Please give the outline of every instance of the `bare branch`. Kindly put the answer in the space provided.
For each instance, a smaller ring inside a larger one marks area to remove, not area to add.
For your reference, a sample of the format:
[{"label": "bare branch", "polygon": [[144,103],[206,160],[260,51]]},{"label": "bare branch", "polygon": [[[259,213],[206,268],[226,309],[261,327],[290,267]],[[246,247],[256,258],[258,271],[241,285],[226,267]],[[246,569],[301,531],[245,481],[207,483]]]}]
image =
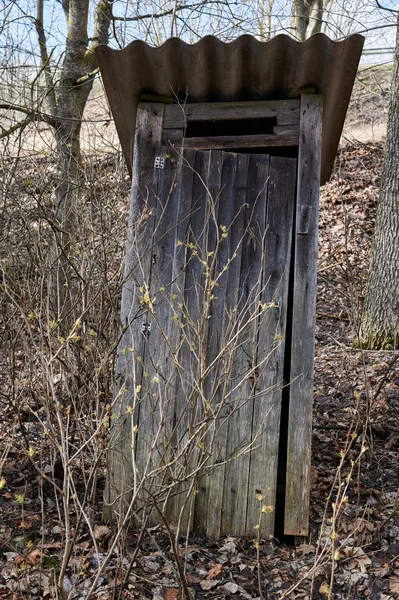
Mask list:
[{"label": "bare branch", "polygon": [[12,126],[8,129],[7,130],[3,130],[0,134],[0,139],[4,139],[9,136],[16,131],[23,128],[31,122],[32,122],[33,118],[34,117],[28,116],[27,118],[20,122]]},{"label": "bare branch", "polygon": [[177,12],[184,10],[193,9],[197,9],[203,6],[213,4],[230,6],[232,4],[237,4],[237,2],[232,3],[225,0],[201,0],[203,1],[193,4],[182,4],[175,6],[171,9],[164,11],[160,13],[149,13],[142,15],[138,15],[134,17],[118,17],[114,16],[112,20],[116,21],[131,22],[135,22],[147,19],[159,19],[171,15],[176,15]]},{"label": "bare branch", "polygon": [[376,0],[376,4],[379,9],[393,13],[399,13],[399,11],[391,8],[389,8],[382,6],[378,0]]},{"label": "bare branch", "polygon": [[56,120],[50,115],[12,103],[0,103],[0,109],[6,110],[16,111],[24,114],[28,117],[30,121],[39,121],[44,122],[51,126],[56,126]]},{"label": "bare branch", "polygon": [[47,47],[47,42],[43,24],[43,12],[44,0],[37,0],[37,12],[35,22],[35,26],[38,37],[42,68],[45,74],[46,85],[47,89],[47,98],[49,103],[51,115],[55,118],[57,110],[57,105],[52,74],[50,68],[50,62]]}]

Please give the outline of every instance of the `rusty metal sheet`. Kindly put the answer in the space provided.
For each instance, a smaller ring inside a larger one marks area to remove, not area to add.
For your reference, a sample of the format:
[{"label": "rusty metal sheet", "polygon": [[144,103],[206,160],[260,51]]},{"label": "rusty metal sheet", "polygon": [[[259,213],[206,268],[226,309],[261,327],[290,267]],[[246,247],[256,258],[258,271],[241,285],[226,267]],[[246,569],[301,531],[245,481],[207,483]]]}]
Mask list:
[{"label": "rusty metal sheet", "polygon": [[316,34],[304,42],[298,42],[285,35],[279,35],[267,42],[261,42],[249,35],[242,36],[230,43],[223,42],[212,36],[205,37],[192,46],[176,38],[169,39],[161,47],[153,47],[139,40],[134,41],[121,51],[105,46],[98,46],[96,51],[104,84],[128,168],[131,172],[137,106],[142,93],[190,102],[204,102],[285,99],[302,88],[313,88],[324,97],[321,173],[321,183],[327,181],[331,173],[365,37],[356,34],[338,42],[330,40],[325,34]]}]

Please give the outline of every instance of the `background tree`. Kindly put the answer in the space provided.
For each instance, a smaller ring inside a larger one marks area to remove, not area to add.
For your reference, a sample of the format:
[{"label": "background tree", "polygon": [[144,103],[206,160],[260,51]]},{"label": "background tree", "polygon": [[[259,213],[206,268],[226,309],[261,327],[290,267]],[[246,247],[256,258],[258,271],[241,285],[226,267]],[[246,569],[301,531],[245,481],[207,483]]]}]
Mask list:
[{"label": "background tree", "polygon": [[[15,4],[8,8],[0,32],[4,37],[2,52],[2,65],[6,78],[1,90],[4,101],[0,101],[0,107],[11,120],[10,125],[2,130],[0,138],[5,139],[17,133],[23,134],[31,124],[44,123],[49,126],[55,139],[55,183],[52,213],[46,212],[54,234],[51,260],[53,267],[51,271],[52,289],[52,313],[57,321],[62,321],[67,314],[72,315],[78,297],[72,287],[82,279],[75,258],[79,252],[75,247],[81,214],[81,204],[84,199],[84,168],[81,151],[81,132],[84,113],[98,71],[94,49],[97,45],[111,42],[122,47],[126,36],[133,31],[132,39],[137,36],[147,38],[154,43],[162,43],[168,36],[183,34],[186,24],[190,32],[189,20],[197,20],[203,13],[200,29],[209,24],[209,19],[216,17],[214,25],[222,30],[228,15],[231,23],[232,12],[228,2],[221,0],[202,0],[192,3],[165,1],[159,7],[150,2],[140,2],[140,10],[128,10],[128,3],[119,2],[119,14],[113,15],[114,2],[110,0],[61,0],[62,11],[57,9],[58,3],[45,4],[43,0],[36,0],[32,6]],[[18,80],[18,73],[28,66],[28,74]],[[15,48],[18,57],[12,65],[10,54]],[[15,92],[15,81],[21,85],[22,93]],[[35,65],[26,65],[32,58]],[[180,13],[186,13],[181,21]]]},{"label": "background tree", "polygon": [[371,349],[388,348],[397,348],[399,329],[399,12],[398,14],[396,48],[392,78],[390,106],[388,115],[387,134],[385,149],[384,167],[382,176],[374,239],[371,267],[363,310],[360,339],[363,346]]},{"label": "background tree", "polygon": [[[19,114],[27,115],[21,120],[14,122],[8,130],[3,131],[2,138],[18,130],[23,130],[32,122],[43,122],[50,126],[56,141],[56,164],[53,214],[50,219],[55,239],[53,246],[53,280],[54,300],[52,308],[56,320],[71,309],[70,289],[72,276],[77,274],[72,248],[73,234],[75,230],[74,221],[78,212],[76,203],[82,186],[82,167],[80,137],[83,114],[94,80],[95,57],[94,50],[97,44],[108,44],[113,2],[108,0],[99,0],[92,8],[92,36],[89,41],[89,20],[90,0],[63,0],[62,7],[65,17],[65,25],[58,24],[60,30],[65,29],[65,45],[62,53],[54,60],[55,46],[50,51],[48,43],[49,30],[45,26],[46,18],[44,0],[37,0],[35,13],[30,16],[21,8],[18,15],[10,14],[9,32],[15,34],[12,25],[14,18],[33,22],[34,30],[28,29],[29,44],[34,44],[34,32],[37,37],[38,67],[32,76],[31,91],[44,84],[44,90],[31,95],[31,102],[21,103],[19,99],[1,103],[1,108]],[[27,45],[24,55],[25,61],[32,56]]]},{"label": "background tree", "polygon": [[327,6],[332,2],[329,0],[293,0],[294,34],[300,41],[304,41],[308,37],[322,31],[323,19],[323,14]]},{"label": "background tree", "polygon": [[[53,232],[51,277],[54,283],[51,306],[55,319],[60,320],[71,311],[78,297],[72,289],[72,285],[84,286],[77,257],[80,251],[76,247],[82,206],[85,202],[85,166],[82,160],[81,133],[86,107],[98,73],[94,50],[97,44],[111,44],[120,48],[136,37],[153,45],[162,44],[168,37],[177,36],[191,43],[210,33],[228,41],[244,33],[250,33],[266,40],[279,33],[288,33],[301,40],[319,31],[327,31],[331,37],[341,37],[350,31],[358,10],[370,5],[371,0],[261,0],[196,0],[178,2],[174,0],[143,0],[139,3],[129,3],[124,0],[67,0],[46,3],[42,0],[17,1],[4,4],[4,19],[0,27],[0,70],[3,82],[0,88],[0,107],[2,122],[0,133],[5,155],[14,157],[25,144],[32,129],[44,126],[53,133],[55,166],[49,178],[49,185],[54,186],[52,206],[46,208],[46,216]],[[35,144],[32,152],[38,152]],[[109,121],[109,114],[103,117]]]}]

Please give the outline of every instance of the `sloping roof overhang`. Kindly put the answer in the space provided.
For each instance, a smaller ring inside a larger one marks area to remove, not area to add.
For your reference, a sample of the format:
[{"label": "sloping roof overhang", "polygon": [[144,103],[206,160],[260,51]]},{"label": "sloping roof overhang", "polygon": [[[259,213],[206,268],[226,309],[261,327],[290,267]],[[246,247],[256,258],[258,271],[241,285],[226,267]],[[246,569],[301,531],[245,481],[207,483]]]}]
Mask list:
[{"label": "sloping roof overhang", "polygon": [[317,34],[304,42],[298,42],[285,35],[279,35],[267,42],[261,42],[249,35],[242,36],[229,44],[209,35],[192,45],[175,38],[169,39],[161,47],[152,47],[137,39],[122,50],[114,50],[107,46],[98,46],[96,51],[104,84],[128,168],[131,173],[137,107],[142,93],[182,100],[189,102],[204,102],[285,99],[296,89],[313,88],[324,97],[321,173],[321,184],[330,177],[364,41],[363,36],[356,34],[338,42],[331,40],[323,34]]}]

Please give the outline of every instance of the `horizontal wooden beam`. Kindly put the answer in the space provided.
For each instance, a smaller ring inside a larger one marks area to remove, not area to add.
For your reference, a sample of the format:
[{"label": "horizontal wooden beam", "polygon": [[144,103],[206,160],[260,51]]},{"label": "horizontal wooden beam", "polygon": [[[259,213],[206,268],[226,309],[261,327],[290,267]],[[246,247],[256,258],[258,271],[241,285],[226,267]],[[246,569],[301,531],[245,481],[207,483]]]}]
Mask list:
[{"label": "horizontal wooden beam", "polygon": [[290,133],[290,134],[296,132],[299,139],[299,124],[297,125],[289,125],[291,126],[283,125],[278,125],[273,127],[273,133],[279,135],[284,135]]},{"label": "horizontal wooden beam", "polygon": [[[299,137],[297,131],[286,130],[284,133],[276,135],[272,134],[233,136],[219,136],[199,137],[185,138],[183,144],[185,148],[190,149],[204,150],[211,149],[265,148],[281,146],[297,146]],[[176,141],[168,137],[167,132],[163,131],[165,139],[171,142]],[[176,136],[170,136],[173,138]]]},{"label": "horizontal wooden beam", "polygon": [[188,121],[214,121],[271,118],[277,118],[277,125],[290,125],[299,124],[299,112],[300,100],[280,100],[278,101],[240,102],[231,102],[209,103],[178,105],[165,105],[164,112],[164,120],[163,127],[166,129],[184,128]]}]

